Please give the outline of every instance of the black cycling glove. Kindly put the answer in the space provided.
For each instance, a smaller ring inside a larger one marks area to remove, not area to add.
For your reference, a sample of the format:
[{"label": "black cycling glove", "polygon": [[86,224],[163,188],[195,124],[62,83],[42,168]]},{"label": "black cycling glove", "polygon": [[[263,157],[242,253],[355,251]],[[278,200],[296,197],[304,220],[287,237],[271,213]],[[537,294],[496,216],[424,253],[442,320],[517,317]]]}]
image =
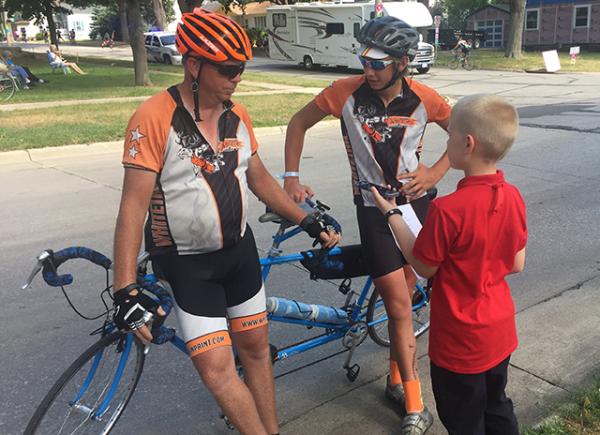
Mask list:
[{"label": "black cycling glove", "polygon": [[[158,306],[158,301],[136,284],[131,284],[114,293],[114,300],[115,310],[113,316],[113,321],[120,330],[130,330],[137,329],[145,325],[153,316]],[[134,290],[137,290],[137,294],[133,295],[129,294]]]},{"label": "black cycling glove", "polygon": [[309,236],[315,239],[313,246],[317,243],[321,241],[320,237],[320,233],[324,231],[333,231],[341,235],[341,227],[337,221],[332,217],[326,214],[315,215],[309,214],[298,224],[303,230],[307,232]]}]

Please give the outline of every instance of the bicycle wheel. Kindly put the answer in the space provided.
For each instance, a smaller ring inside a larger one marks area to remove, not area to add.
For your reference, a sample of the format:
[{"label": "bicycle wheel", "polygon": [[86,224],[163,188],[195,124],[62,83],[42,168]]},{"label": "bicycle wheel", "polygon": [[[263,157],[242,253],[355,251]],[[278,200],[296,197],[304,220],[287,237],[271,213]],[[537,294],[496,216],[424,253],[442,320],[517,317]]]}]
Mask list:
[{"label": "bicycle wheel", "polygon": [[472,60],[468,57],[466,57],[463,62],[463,68],[468,71],[470,71],[473,69],[473,65]]},{"label": "bicycle wheel", "polygon": [[[36,410],[25,430],[25,434],[41,433],[64,434],[108,434],[114,426],[124,410],[134,391],[140,377],[145,359],[144,346],[133,335],[114,332],[102,338],[85,351],[61,376],[47,394]],[[113,380],[119,369],[123,369],[120,382],[112,389]],[[106,397],[112,397],[103,411]],[[97,413],[101,414],[98,419]]]},{"label": "bicycle wheel", "polygon": [[459,62],[459,60],[455,57],[448,62],[448,67],[453,70],[458,68]]},{"label": "bicycle wheel", "polygon": [[0,101],[6,101],[10,99],[14,94],[17,86],[15,82],[13,77],[8,74],[0,73]]},{"label": "bicycle wheel", "polygon": [[[384,307],[383,300],[379,294],[378,290],[374,288],[369,301],[366,318],[368,326],[368,332],[373,341],[379,345],[385,347],[390,347],[390,342],[388,328],[387,314]],[[428,288],[422,287],[424,291],[416,290],[413,296],[413,306],[419,306],[415,310],[413,307],[413,326],[415,337],[418,338],[426,332],[429,328],[429,297]],[[373,325],[372,322],[378,322]]]}]

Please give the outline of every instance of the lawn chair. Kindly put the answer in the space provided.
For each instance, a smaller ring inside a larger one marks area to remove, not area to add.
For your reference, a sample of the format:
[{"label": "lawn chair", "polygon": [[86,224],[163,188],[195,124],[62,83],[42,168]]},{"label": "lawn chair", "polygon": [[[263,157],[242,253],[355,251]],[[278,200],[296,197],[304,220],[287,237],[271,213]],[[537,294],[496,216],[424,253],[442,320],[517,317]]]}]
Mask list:
[{"label": "lawn chair", "polygon": [[63,72],[65,75],[71,73],[71,71],[69,67],[65,65],[62,61],[58,62],[54,61],[53,63],[53,58],[51,52],[47,50],[47,59],[50,66],[53,74],[56,70],[60,68]]}]

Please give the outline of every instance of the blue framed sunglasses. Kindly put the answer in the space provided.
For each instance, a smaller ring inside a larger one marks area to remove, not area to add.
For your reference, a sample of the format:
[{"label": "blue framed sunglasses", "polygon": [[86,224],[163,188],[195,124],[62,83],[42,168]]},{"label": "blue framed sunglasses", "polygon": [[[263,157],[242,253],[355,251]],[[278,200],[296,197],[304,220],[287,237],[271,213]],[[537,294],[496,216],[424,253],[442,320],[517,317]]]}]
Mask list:
[{"label": "blue framed sunglasses", "polygon": [[380,71],[386,68],[386,67],[394,62],[393,60],[370,60],[360,55],[358,57],[360,62],[364,69],[365,68],[370,68],[376,71]]}]

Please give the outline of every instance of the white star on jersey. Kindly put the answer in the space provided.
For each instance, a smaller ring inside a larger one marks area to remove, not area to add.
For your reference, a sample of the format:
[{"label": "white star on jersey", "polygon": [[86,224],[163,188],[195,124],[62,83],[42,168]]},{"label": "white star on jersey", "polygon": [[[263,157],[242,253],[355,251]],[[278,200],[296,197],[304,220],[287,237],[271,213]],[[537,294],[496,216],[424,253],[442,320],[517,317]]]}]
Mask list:
[{"label": "white star on jersey", "polygon": [[129,148],[128,152],[130,157],[134,159],[135,159],[139,151],[135,146],[136,145],[133,145]]},{"label": "white star on jersey", "polygon": [[138,125],[138,127],[135,128],[137,129],[131,130],[131,137],[130,141],[133,142],[138,142],[139,144],[140,139],[144,138],[145,136],[145,135],[141,133]]}]

